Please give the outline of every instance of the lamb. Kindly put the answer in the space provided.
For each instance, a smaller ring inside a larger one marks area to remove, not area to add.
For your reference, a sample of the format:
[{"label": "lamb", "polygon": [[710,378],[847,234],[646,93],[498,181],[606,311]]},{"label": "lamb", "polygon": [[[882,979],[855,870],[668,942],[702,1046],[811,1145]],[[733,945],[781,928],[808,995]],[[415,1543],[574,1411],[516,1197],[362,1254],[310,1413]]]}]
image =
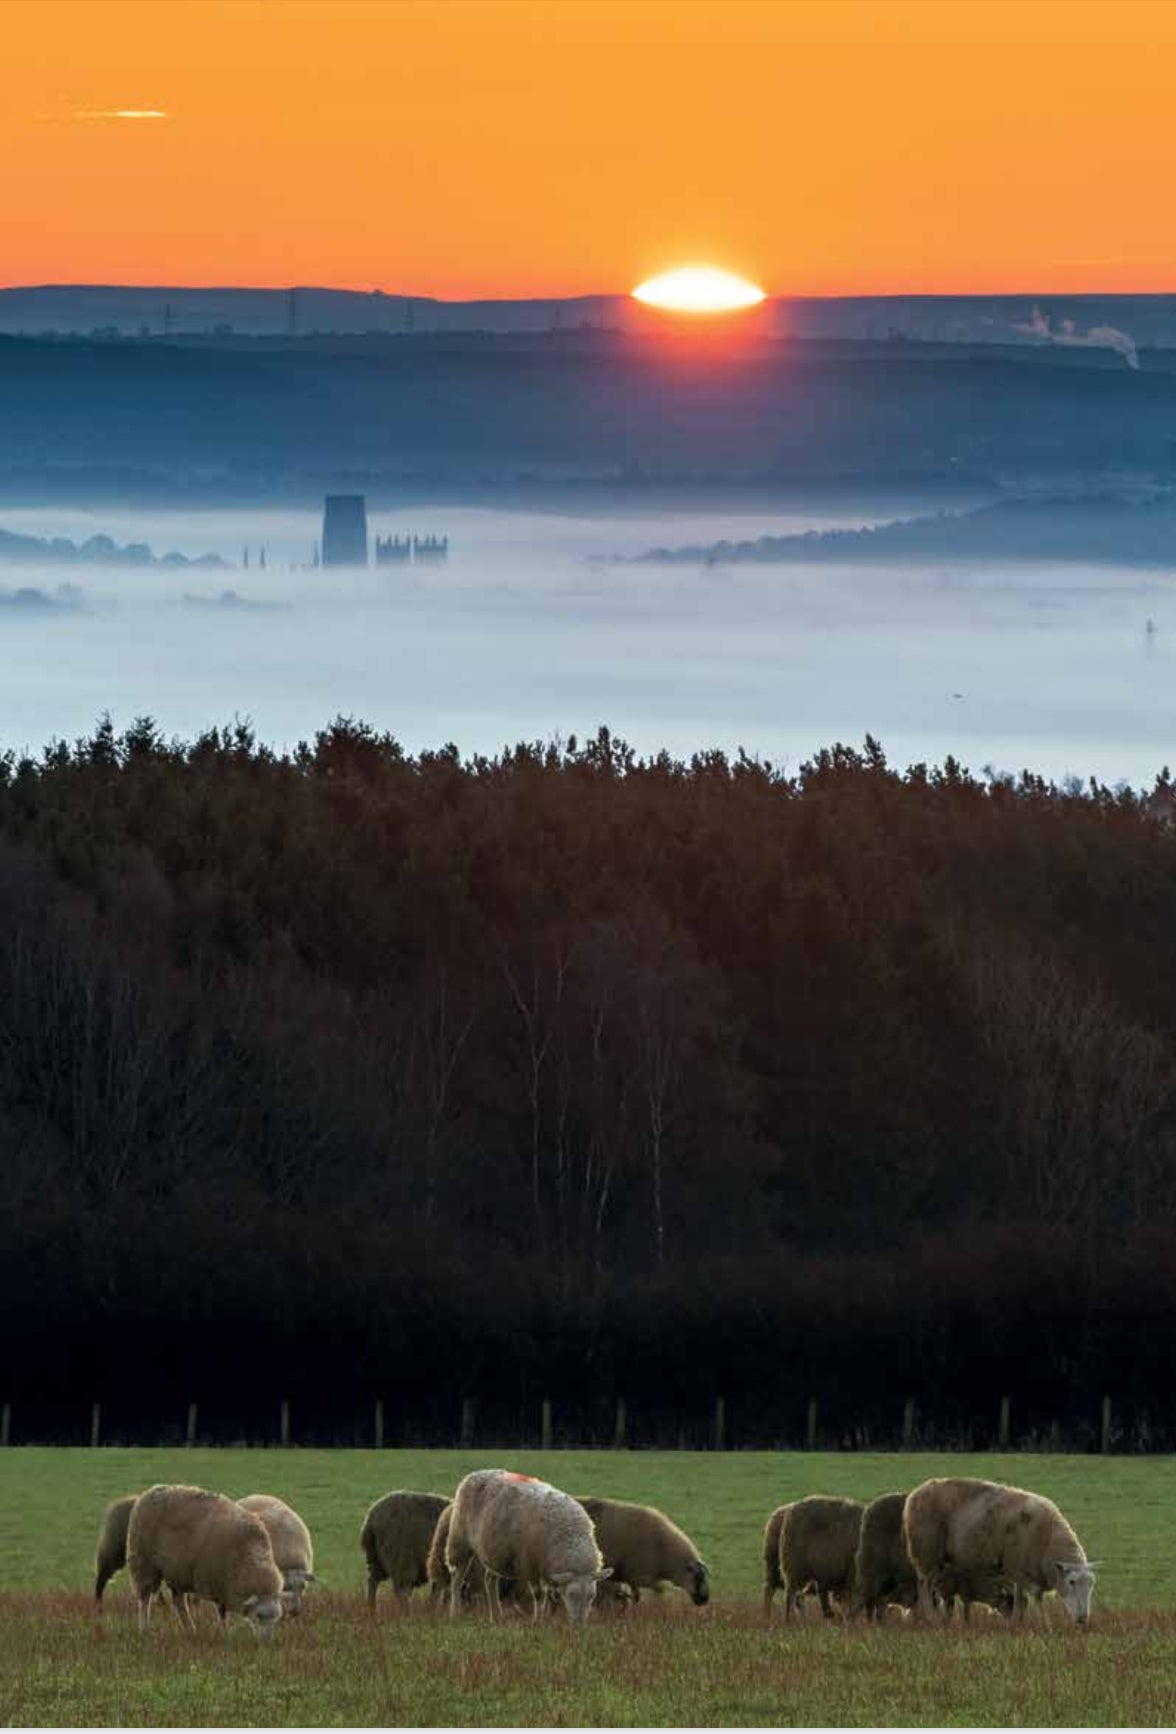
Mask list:
[{"label": "lamb", "polygon": [[1021,1618],[1029,1595],[1038,1600],[1048,1591],[1056,1591],[1072,1619],[1082,1626],[1088,1623],[1095,1572],[1073,1530],[1056,1505],[1044,1496],[1003,1484],[968,1478],[945,1478],[926,1481],[908,1496],[903,1519],[907,1547],[917,1575],[920,1612],[931,1615],[937,1595],[947,1603],[955,1592],[1009,1604],[1013,1619]]},{"label": "lamb", "polygon": [[196,1629],[185,1599],[189,1595],[204,1597],[216,1603],[223,1627],[230,1611],[249,1619],[258,1637],[269,1637],[282,1614],[282,1575],[275,1561],[270,1539],[262,1520],[224,1495],[189,1486],[158,1484],[143,1492],[133,1504],[127,1534],[127,1560],[139,1607],[140,1630],[147,1628],[153,1598],[164,1583],[171,1589],[182,1622]]},{"label": "lamb", "polygon": [[389,1580],[398,1599],[406,1604],[414,1588],[430,1582],[434,1598],[443,1592],[445,1584],[434,1579],[429,1569],[430,1551],[440,1518],[451,1502],[437,1494],[398,1490],[381,1497],[367,1510],[359,1537],[368,1565],[368,1604],[374,1609],[380,1582]]},{"label": "lamb", "polygon": [[860,1536],[855,1565],[852,1609],[854,1613],[864,1612],[867,1620],[882,1620],[888,1605],[894,1602],[911,1608],[917,1599],[917,1577],[907,1551],[903,1528],[903,1515],[907,1496],[902,1493],[888,1493],[875,1498],[866,1506],[861,1521]]},{"label": "lamb", "polygon": [[251,1494],[236,1501],[242,1509],[253,1513],[260,1518],[269,1536],[275,1560],[283,1579],[282,1603],[284,1611],[291,1615],[299,1614],[306,1583],[315,1580],[311,1537],[304,1521],[289,1505],[275,1495]]},{"label": "lamb", "polygon": [[791,1508],[790,1503],[778,1507],[771,1513],[765,1525],[763,1536],[764,1580],[764,1613],[766,1617],[770,1616],[775,1592],[784,1587],[780,1573],[779,1544],[781,1530],[785,1516]]},{"label": "lamb", "polygon": [[491,1618],[498,1616],[497,1581],[504,1576],[530,1589],[536,1619],[550,1589],[562,1598],[573,1626],[584,1625],[596,1594],[597,1584],[611,1576],[611,1569],[604,1565],[588,1512],[571,1496],[538,1479],[498,1468],[467,1474],[456,1491],[445,1553],[451,1576],[450,1617],[458,1612],[464,1580],[473,1560],[486,1571],[488,1604]]},{"label": "lamb", "polygon": [[602,1557],[612,1574],[612,1586],[628,1586],[634,1601],[639,1600],[640,1590],[669,1582],[686,1591],[697,1607],[709,1602],[709,1570],[692,1540],[661,1511],[653,1507],[606,1498],[577,1496],[577,1500],[591,1518]]},{"label": "lamb", "polygon": [[104,1589],[112,1577],[125,1567],[127,1556],[127,1534],[132,1510],[139,1495],[125,1495],[111,1502],[105,1510],[96,1551],[95,1603],[101,1605]]},{"label": "lamb", "polygon": [[816,1588],[824,1617],[832,1618],[831,1593],[847,1601],[852,1594],[857,1551],[864,1508],[860,1501],[846,1498],[810,1495],[792,1504],[785,1512],[780,1531],[780,1574],[785,1595],[785,1619],[797,1611],[803,1592],[811,1584]]}]

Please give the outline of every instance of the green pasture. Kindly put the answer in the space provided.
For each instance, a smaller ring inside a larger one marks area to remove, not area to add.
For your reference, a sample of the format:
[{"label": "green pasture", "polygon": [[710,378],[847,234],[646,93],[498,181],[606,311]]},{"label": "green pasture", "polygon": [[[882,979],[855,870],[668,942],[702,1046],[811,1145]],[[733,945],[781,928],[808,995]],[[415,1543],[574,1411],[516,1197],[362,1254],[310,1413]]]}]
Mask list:
[{"label": "green pasture", "polygon": [[[1176,1566],[1171,1559],[1176,1471],[1171,1459],[1095,1457],[564,1452],[181,1450],[11,1448],[0,1455],[0,1725],[842,1724],[1158,1725],[1176,1722]],[[907,1487],[934,1473],[982,1474],[1027,1485],[1057,1499],[1100,1567],[1092,1627],[1078,1632],[1055,1606],[1044,1623],[1018,1631],[980,1613],[969,1628],[925,1629],[896,1619],[881,1628],[826,1626],[816,1617],[765,1625],[759,1612],[761,1525],[772,1506],[807,1492],[874,1494]],[[479,1614],[451,1623],[420,1597],[405,1615],[388,1600],[373,1623],[363,1606],[364,1568],[356,1537],[370,1500],[397,1486],[450,1492],[464,1472],[494,1460],[538,1474],[572,1491],[639,1499],[662,1506],[689,1531],[712,1567],[714,1602],[700,1611],[674,1591],[621,1616],[597,1615],[579,1635],[558,1618],[534,1626],[516,1615],[493,1627]],[[158,1480],[190,1481],[231,1493],[276,1492],[298,1508],[312,1529],[322,1585],[311,1587],[307,1617],[280,1625],[271,1644],[259,1646],[239,1621],[226,1641],[206,1612],[192,1638],[159,1606],[147,1636],[138,1634],[125,1573],[111,1584],[100,1623],[91,1606],[93,1541],[106,1500]]]},{"label": "green pasture", "polygon": [[[774,1506],[807,1493],[849,1494],[864,1499],[885,1491],[909,1489],[932,1474],[975,1474],[1030,1487],[1057,1500],[1099,1568],[1097,1608],[1176,1608],[1176,1550],[1165,1543],[1176,1531],[1176,1462],[1171,1458],[993,1454],[987,1455],[525,1451],[492,1455],[467,1450],[85,1449],[14,1447],[0,1453],[0,1552],[4,1590],[77,1590],[92,1582],[93,1546],[105,1502],[158,1481],[192,1482],[238,1497],[256,1491],[278,1493],[298,1510],[311,1528],[324,1595],[357,1595],[366,1580],[357,1537],[364,1512],[373,1499],[396,1487],[450,1494],[465,1472],[496,1462],[538,1474],[573,1493],[606,1495],[658,1505],[689,1532],[711,1568],[716,1601],[755,1595],[762,1583],[760,1543],[764,1518]],[[126,1594],[126,1576],[116,1579],[107,1595]]]}]

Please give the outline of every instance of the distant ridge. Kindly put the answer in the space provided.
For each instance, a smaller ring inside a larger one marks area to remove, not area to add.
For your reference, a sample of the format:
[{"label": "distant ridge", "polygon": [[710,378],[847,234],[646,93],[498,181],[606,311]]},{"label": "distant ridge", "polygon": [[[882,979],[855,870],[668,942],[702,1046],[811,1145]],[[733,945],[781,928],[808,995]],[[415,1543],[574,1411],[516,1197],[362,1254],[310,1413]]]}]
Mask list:
[{"label": "distant ridge", "polygon": [[1163,493],[1143,501],[1109,494],[1005,499],[963,512],[943,512],[864,528],[831,530],[735,542],[727,541],[653,549],[626,562],[719,565],[841,561],[923,562],[933,559],[1036,560],[1176,568],[1176,497]]},{"label": "distant ridge", "polygon": [[[120,334],[161,336],[229,328],[237,336],[473,331],[518,332],[573,330],[586,326],[617,330],[644,329],[665,319],[619,292],[560,298],[446,300],[437,297],[295,285],[288,288],[86,285],[46,284],[0,288],[0,333],[87,333],[115,326]],[[1012,296],[957,296],[773,297],[739,318],[744,328],[773,336],[870,338],[878,340],[1109,347],[1176,347],[1176,295],[1051,295],[1030,293]]]}]

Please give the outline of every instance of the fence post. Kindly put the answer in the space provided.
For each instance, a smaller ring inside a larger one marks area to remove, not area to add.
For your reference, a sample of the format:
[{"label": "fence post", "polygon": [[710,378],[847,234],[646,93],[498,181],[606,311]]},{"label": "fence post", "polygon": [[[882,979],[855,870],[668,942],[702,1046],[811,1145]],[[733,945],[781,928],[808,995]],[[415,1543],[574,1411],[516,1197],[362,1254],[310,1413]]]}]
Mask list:
[{"label": "fence post", "polygon": [[472,1398],[466,1397],[462,1399],[460,1433],[460,1443],[462,1447],[471,1447],[474,1442],[474,1403]]},{"label": "fence post", "polygon": [[806,1436],[806,1448],[811,1451],[816,1450],[817,1442],[818,1408],[816,1396],[809,1398],[807,1415]]},{"label": "fence post", "polygon": [[374,1445],[376,1449],[382,1449],[384,1444],[384,1407],[382,1399],[376,1398],[374,1406]]},{"label": "fence post", "polygon": [[185,1442],[186,1447],[193,1447],[196,1442],[198,1409],[196,1402],[190,1402],[187,1411]]},{"label": "fence post", "polygon": [[93,1401],[91,1409],[90,1436],[90,1445],[91,1449],[97,1448],[100,1442],[101,1420],[101,1405],[100,1401]]},{"label": "fence post", "polygon": [[11,1441],[11,1406],[10,1402],[5,1402],[0,1410],[0,1447],[7,1448]]},{"label": "fence post", "polygon": [[902,1450],[909,1451],[914,1445],[914,1398],[907,1398],[902,1408]]},{"label": "fence post", "polygon": [[1112,1416],[1112,1406],[1110,1394],[1103,1396],[1101,1411],[1100,1440],[1100,1453],[1108,1453],[1111,1448]]},{"label": "fence post", "polygon": [[624,1396],[618,1396],[616,1403],[616,1415],[614,1435],[614,1449],[626,1449],[627,1421],[627,1406]]},{"label": "fence post", "polygon": [[544,1397],[541,1403],[541,1448],[546,1451],[552,1449],[552,1406],[550,1398]]},{"label": "fence post", "polygon": [[1011,1431],[1011,1406],[1009,1396],[1005,1395],[1001,1397],[998,1426],[998,1450],[1009,1450]]},{"label": "fence post", "polygon": [[714,1450],[721,1451],[726,1450],[726,1415],[725,1400],[724,1396],[717,1396],[715,1403],[714,1428]]},{"label": "fence post", "polygon": [[290,1443],[290,1405],[288,1399],[282,1398],[280,1412],[280,1442],[283,1447],[288,1447]]}]

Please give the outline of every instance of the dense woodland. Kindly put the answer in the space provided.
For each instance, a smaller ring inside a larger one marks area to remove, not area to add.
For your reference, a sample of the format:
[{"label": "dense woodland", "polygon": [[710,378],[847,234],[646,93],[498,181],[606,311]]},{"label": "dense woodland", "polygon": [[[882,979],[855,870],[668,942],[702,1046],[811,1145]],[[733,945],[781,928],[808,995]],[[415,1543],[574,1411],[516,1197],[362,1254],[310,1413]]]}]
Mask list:
[{"label": "dense woodland", "polygon": [[452,747],[410,758],[393,739],[343,718],[288,756],[274,755],[241,726],[167,742],[148,721],[0,764],[0,1397],[12,1403],[14,1437],[81,1438],[95,1397],[114,1437],[174,1438],[193,1399],[210,1438],[272,1438],[282,1396],[306,1441],[369,1439],[373,1399],[384,1398],[389,1441],[453,1442],[466,1397],[485,1441],[535,1438],[541,1398],[552,1399],[557,1438],[611,1441],[617,1396],[624,1396],[634,1442],[704,1442],[720,1395],[731,1445],[801,1441],[813,1396],[823,1443],[892,1444],[910,1398],[927,1443],[990,1442],[1001,1396],[1011,1397],[1013,1440],[1091,1444],[1106,1391],[1126,1448],[1176,1442],[1170,1347],[1176,1323],[1176,833],[1131,792],[976,778],[954,763],[894,772],[876,743],[822,752],[795,776],[717,753],[642,761],[609,733],[463,761]]}]

